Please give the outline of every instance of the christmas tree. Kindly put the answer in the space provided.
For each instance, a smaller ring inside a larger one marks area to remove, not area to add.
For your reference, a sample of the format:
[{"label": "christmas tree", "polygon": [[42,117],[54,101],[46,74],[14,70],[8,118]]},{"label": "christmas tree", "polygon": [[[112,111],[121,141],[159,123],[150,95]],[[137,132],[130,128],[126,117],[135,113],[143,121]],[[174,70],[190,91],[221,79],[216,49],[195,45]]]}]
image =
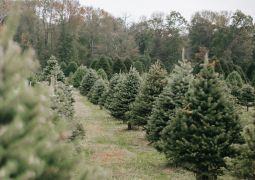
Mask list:
[{"label": "christmas tree", "polygon": [[191,63],[185,60],[179,62],[179,64],[175,66],[170,76],[170,80],[168,84],[164,89],[157,99],[151,115],[148,122],[147,129],[146,127],[147,139],[153,144],[156,149],[161,150],[160,144],[161,134],[162,131],[166,126],[168,122],[174,119],[175,115],[176,109],[182,107],[185,99],[186,94],[190,86],[190,82],[193,80]]},{"label": "christmas tree", "polygon": [[101,68],[97,70],[97,73],[99,77],[105,80],[109,79],[108,78],[107,74],[106,73],[103,69],[101,69]]},{"label": "christmas tree", "polygon": [[240,133],[241,129],[239,116],[235,113],[233,105],[228,100],[219,84],[218,75],[214,72],[214,68],[212,64],[208,64],[205,60],[204,66],[193,82],[192,86],[189,91],[187,96],[185,105],[181,108],[180,108],[176,114],[176,118],[169,123],[163,131],[162,139],[164,144],[163,151],[168,158],[172,160],[174,164],[187,169],[195,173],[196,175],[196,179],[202,180],[207,179],[216,179],[218,174],[222,174],[222,169],[226,167],[224,159],[226,157],[231,157],[237,155],[232,147],[233,144],[241,142],[241,137]]},{"label": "christmas tree", "polygon": [[72,79],[72,83],[75,88],[78,88],[81,84],[82,80],[85,75],[87,71],[87,67],[85,66],[80,66],[75,72],[73,75]]},{"label": "christmas tree", "polygon": [[142,126],[146,125],[148,119],[151,114],[154,102],[161,92],[166,85],[167,83],[167,77],[166,79],[167,72],[163,69],[162,69],[161,65],[157,62],[156,64],[152,65],[148,73],[145,77],[142,84],[138,95],[135,100],[131,105],[130,110],[127,114],[128,117],[133,125],[137,125]]},{"label": "christmas tree", "polygon": [[99,104],[104,94],[107,89],[107,85],[106,81],[102,79],[98,79],[94,84],[89,93],[88,94],[88,99],[94,104]]},{"label": "christmas tree", "polygon": [[119,90],[114,94],[114,100],[112,104],[110,109],[111,111],[111,113],[114,117],[119,118],[123,120],[127,120],[125,116],[125,113],[130,110],[129,109],[130,104],[134,101],[138,93],[139,88],[141,79],[140,78],[139,73],[133,68],[131,68],[129,72],[126,76],[123,81],[118,84],[119,87],[115,87]]},{"label": "christmas tree", "polygon": [[[22,52],[18,45],[11,40],[15,32],[13,26],[17,24],[17,16],[10,16],[7,26],[0,34],[0,122],[0,129],[1,133],[0,140],[0,179],[54,179],[58,180],[63,179],[72,179],[77,164],[79,164],[78,159],[75,158],[75,153],[72,146],[64,141],[66,136],[66,132],[58,132],[55,125],[56,119],[52,114],[49,105],[47,95],[43,90],[44,88],[40,85],[33,87],[27,85],[27,78],[35,68],[37,64],[34,60],[32,51],[28,51]],[[77,174],[81,173],[77,171],[75,177],[80,178]],[[86,177],[84,173],[83,175],[84,179]]]},{"label": "christmas tree", "polygon": [[249,111],[249,107],[254,106],[255,97],[255,93],[254,89],[251,85],[247,84],[245,84],[240,90],[240,95],[238,97],[239,102],[243,105],[246,106],[247,110],[248,111]]},{"label": "christmas tree", "polygon": [[94,84],[99,78],[95,70],[92,69],[88,69],[86,74],[83,79],[81,83],[80,89],[80,93],[83,95],[87,95],[93,86]]},{"label": "christmas tree", "polygon": [[65,81],[65,77],[63,71],[61,69],[55,56],[51,56],[49,60],[48,59],[46,67],[43,70],[43,80],[45,80],[49,82],[50,82],[51,78],[52,77],[56,77],[54,78],[58,81],[62,81],[63,82]]}]

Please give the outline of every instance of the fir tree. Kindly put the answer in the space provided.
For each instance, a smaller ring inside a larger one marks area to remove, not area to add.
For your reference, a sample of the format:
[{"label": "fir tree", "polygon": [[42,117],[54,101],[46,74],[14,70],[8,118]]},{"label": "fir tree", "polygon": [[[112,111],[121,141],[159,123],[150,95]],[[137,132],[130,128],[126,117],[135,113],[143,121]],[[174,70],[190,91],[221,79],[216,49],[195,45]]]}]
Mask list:
[{"label": "fir tree", "polygon": [[108,58],[104,56],[102,56],[99,60],[96,65],[96,69],[103,69],[106,73],[108,77],[111,77],[112,72],[112,68],[109,63],[109,58]]},{"label": "fir tree", "polygon": [[134,66],[141,75],[143,73],[145,68],[142,62],[138,61],[136,61],[133,63],[133,68]]},{"label": "fir tree", "polygon": [[182,107],[185,99],[186,94],[189,88],[191,82],[193,78],[192,73],[192,68],[190,63],[185,60],[178,63],[180,65],[176,65],[172,72],[170,76],[170,81],[163,91],[157,99],[153,108],[151,116],[150,116],[146,130],[147,134],[147,139],[153,144],[156,149],[161,150],[161,142],[160,144],[161,134],[162,130],[165,128],[168,122],[173,120],[175,116],[176,109]]},{"label": "fir tree", "polygon": [[105,80],[109,79],[108,78],[107,74],[106,73],[103,69],[101,69],[101,68],[97,70],[97,73],[99,77]]},{"label": "fir tree", "polygon": [[114,104],[114,94],[117,92],[116,88],[118,84],[122,82],[124,76],[122,75],[124,74],[114,74],[112,78],[110,79],[109,86],[108,90],[105,95],[105,101],[104,105],[106,109],[110,110],[110,108],[112,104],[113,102]]},{"label": "fir tree", "polygon": [[64,70],[64,74],[67,76],[69,76],[70,73],[73,73],[77,70],[78,66],[76,62],[73,61],[72,60]]},{"label": "fir tree", "polygon": [[119,58],[117,58],[114,63],[113,66],[113,73],[121,73],[119,72],[123,73],[126,73],[127,71],[127,69],[123,61]]},{"label": "fir tree", "polygon": [[63,83],[65,79],[63,71],[61,70],[59,64],[58,66],[58,62],[55,56],[51,56],[49,60],[47,61],[47,65],[43,70],[43,80],[45,80],[49,82],[50,82],[51,78],[51,77],[55,77],[57,81],[62,81]]},{"label": "fir tree", "polygon": [[163,69],[161,67],[159,63],[157,62],[156,64],[152,65],[142,84],[138,95],[135,100],[135,102],[131,104],[130,110],[127,114],[128,117],[133,125],[137,125],[142,126],[146,125],[148,119],[151,114],[152,109],[154,102],[161,92],[166,85],[167,83],[167,77],[166,79],[167,72]]},{"label": "fir tree", "polygon": [[247,84],[243,85],[243,86],[240,91],[240,95],[239,95],[238,99],[242,105],[246,106],[247,107],[247,111],[250,109],[248,108],[254,105],[255,97],[255,93],[254,89],[251,85]]},{"label": "fir tree", "polygon": [[99,78],[95,70],[92,69],[88,69],[86,74],[83,79],[81,83],[80,89],[80,93],[83,95],[87,95],[93,86],[94,84]]},{"label": "fir tree", "polygon": [[85,66],[80,66],[75,72],[72,78],[72,83],[75,88],[78,88],[81,84],[82,80],[85,75],[87,71],[87,67]]},{"label": "fir tree", "polygon": [[236,155],[236,153],[232,147],[233,144],[241,142],[241,138],[240,131],[241,131],[240,120],[234,109],[233,105],[229,102],[219,84],[218,76],[214,71],[211,64],[205,63],[204,67],[200,72],[194,81],[190,89],[186,99],[186,104],[180,109],[178,111],[175,119],[171,121],[163,131],[162,137],[164,144],[163,150],[167,157],[172,160],[174,164],[187,169],[195,173],[198,180],[217,179],[217,175],[222,174],[222,168],[226,167],[224,159],[226,157],[231,157]]},{"label": "fir tree", "polygon": [[[32,87],[27,85],[27,78],[35,67],[37,63],[33,60],[32,51],[28,51],[22,52],[18,45],[11,40],[15,32],[11,25],[18,24],[12,19],[18,19],[10,17],[7,26],[0,34],[0,98],[0,127],[1,131],[0,142],[0,179],[54,179],[58,180],[63,179],[72,179],[72,175],[76,169],[76,165],[79,164],[76,158],[74,157],[75,153],[72,149],[71,144],[67,144],[62,140],[66,137],[63,132],[59,133],[53,123],[56,119],[51,113],[46,94],[42,91],[43,87],[39,86]],[[77,179],[80,172],[76,171]],[[86,178],[84,173],[84,178]]]},{"label": "fir tree", "polygon": [[125,116],[125,113],[129,111],[129,105],[133,102],[134,102],[136,96],[137,96],[140,85],[140,77],[138,72],[133,68],[131,68],[129,72],[121,83],[118,84],[119,87],[117,88],[118,90],[114,95],[114,101],[111,106],[110,111],[111,109],[111,113],[114,117],[119,118],[123,120],[127,120]]},{"label": "fir tree", "polygon": [[243,81],[240,74],[236,71],[234,71],[230,73],[226,79],[227,84],[230,90],[231,90],[231,94],[236,97],[239,98],[240,96],[241,91],[240,91],[243,85]]},{"label": "fir tree", "polygon": [[99,104],[102,99],[104,94],[107,89],[107,83],[102,79],[98,79],[94,84],[89,93],[88,94],[88,99],[94,104]]},{"label": "fir tree", "polygon": [[253,120],[253,122],[249,125],[247,125],[244,129],[244,134],[245,144],[235,146],[238,151],[240,152],[240,156],[237,156],[239,157],[233,159],[227,158],[226,159],[233,175],[240,179],[254,180],[255,178],[255,120]]}]

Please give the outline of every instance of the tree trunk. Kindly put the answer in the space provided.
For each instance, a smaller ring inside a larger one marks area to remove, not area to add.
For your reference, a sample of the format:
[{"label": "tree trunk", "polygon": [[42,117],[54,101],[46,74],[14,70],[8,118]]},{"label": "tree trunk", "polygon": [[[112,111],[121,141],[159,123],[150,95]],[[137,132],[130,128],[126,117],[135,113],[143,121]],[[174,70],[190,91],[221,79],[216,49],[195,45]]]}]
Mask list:
[{"label": "tree trunk", "polygon": [[249,110],[249,106],[247,104],[247,113]]},{"label": "tree trunk", "polygon": [[128,130],[132,130],[132,126],[130,122],[128,122]]},{"label": "tree trunk", "polygon": [[210,176],[208,175],[196,174],[196,180],[217,180],[217,176],[213,176],[213,175]]}]

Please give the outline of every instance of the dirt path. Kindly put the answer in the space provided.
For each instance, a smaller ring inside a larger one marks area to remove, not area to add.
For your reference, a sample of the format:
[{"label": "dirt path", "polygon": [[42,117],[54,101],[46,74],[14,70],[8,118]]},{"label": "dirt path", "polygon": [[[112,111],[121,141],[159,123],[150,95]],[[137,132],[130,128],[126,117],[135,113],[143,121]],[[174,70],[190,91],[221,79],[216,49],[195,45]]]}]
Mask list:
[{"label": "dirt path", "polygon": [[140,131],[127,131],[126,126],[119,121],[111,117],[109,113],[90,103],[87,98],[82,96],[76,91],[74,92],[75,104],[75,118],[84,124],[86,133],[84,154],[88,163],[93,166],[102,167],[107,175],[108,179],[120,180],[147,179],[145,180],[163,179],[171,179],[175,180],[180,179],[184,180],[189,179],[193,179],[191,175],[185,171],[182,170],[170,169],[166,167],[166,160],[162,154],[160,154],[151,147],[148,144],[144,137],[144,132]]}]

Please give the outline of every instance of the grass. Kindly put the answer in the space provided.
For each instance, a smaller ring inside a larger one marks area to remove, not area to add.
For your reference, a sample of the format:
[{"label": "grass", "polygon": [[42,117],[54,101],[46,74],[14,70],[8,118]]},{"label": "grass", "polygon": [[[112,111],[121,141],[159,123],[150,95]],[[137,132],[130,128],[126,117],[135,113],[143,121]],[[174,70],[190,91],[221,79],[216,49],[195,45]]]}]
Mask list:
[{"label": "grass", "polygon": [[[92,104],[84,97],[78,96],[80,103],[78,105],[83,107],[76,107],[76,110],[82,111],[83,114],[77,113],[77,118],[81,119],[86,130],[85,148],[83,153],[88,164],[95,167],[101,167],[105,172],[108,178],[108,179],[119,180],[191,180],[195,179],[194,174],[179,168],[170,167],[167,165],[167,161],[164,156],[151,147],[145,139],[145,135],[143,131],[139,130],[127,131],[127,125],[126,125],[110,116],[108,112],[99,108],[99,107]],[[241,110],[242,123],[243,125],[247,124],[248,119],[252,118],[253,110],[247,113],[245,110]],[[218,178],[221,180],[232,180],[235,178],[225,175]]]}]

